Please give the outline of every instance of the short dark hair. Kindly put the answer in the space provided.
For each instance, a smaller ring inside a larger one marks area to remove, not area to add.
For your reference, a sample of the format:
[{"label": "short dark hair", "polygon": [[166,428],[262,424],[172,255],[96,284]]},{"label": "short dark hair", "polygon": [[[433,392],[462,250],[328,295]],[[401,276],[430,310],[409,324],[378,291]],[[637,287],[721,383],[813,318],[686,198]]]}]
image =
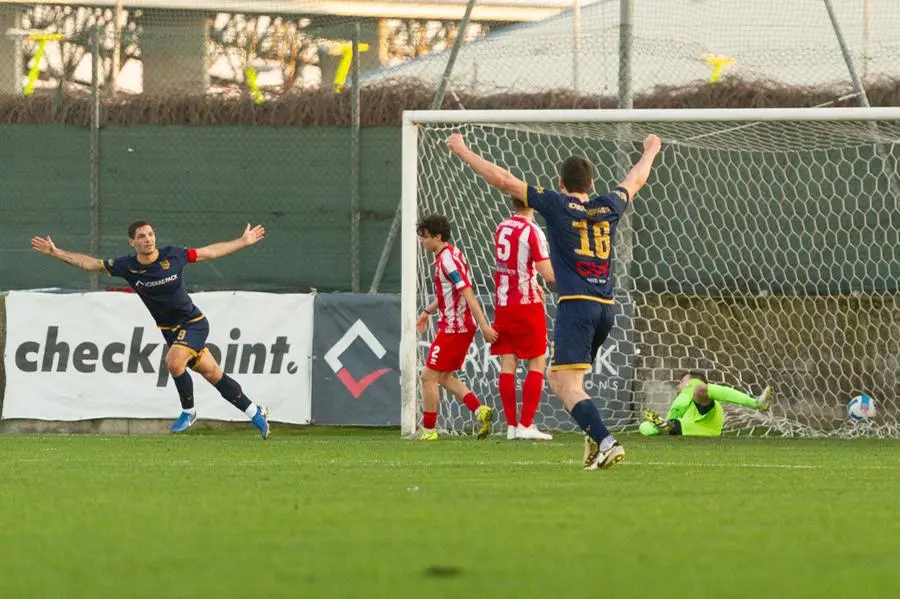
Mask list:
[{"label": "short dark hair", "polygon": [[528,207],[524,200],[518,198],[514,196],[510,196],[511,204],[514,210],[521,211],[527,209]]},{"label": "short dark hair", "polygon": [[450,222],[445,216],[438,214],[432,214],[421,219],[417,225],[417,234],[420,236],[426,235],[433,236],[441,236],[442,241],[449,243],[452,229]]},{"label": "short dark hair", "polygon": [[572,156],[565,160],[560,167],[560,177],[565,188],[568,192],[585,193],[590,191],[593,181],[593,168],[590,162],[585,158],[578,156]]},{"label": "short dark hair", "polygon": [[704,384],[708,384],[708,380],[703,372],[696,370],[691,370],[683,373],[679,378],[679,380],[687,376],[691,378],[701,380]]},{"label": "short dark hair", "polygon": [[128,235],[130,239],[135,239],[136,230],[144,226],[149,226],[153,229],[153,224],[145,220],[139,220],[131,223],[128,227]]}]

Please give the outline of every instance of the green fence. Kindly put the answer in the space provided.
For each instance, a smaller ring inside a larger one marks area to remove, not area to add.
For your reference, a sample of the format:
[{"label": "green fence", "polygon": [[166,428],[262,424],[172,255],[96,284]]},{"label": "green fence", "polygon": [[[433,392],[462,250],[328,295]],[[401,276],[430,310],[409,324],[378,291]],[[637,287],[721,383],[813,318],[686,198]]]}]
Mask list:
[{"label": "green fence", "polygon": [[[161,243],[198,246],[238,236],[246,222],[265,223],[270,234],[262,245],[212,264],[198,266],[191,274],[190,284],[203,289],[320,290],[349,290],[351,278],[350,130],[341,128],[191,127],[110,126],[100,132],[99,207],[100,255],[116,256],[128,253],[126,227],[139,217],[154,222]],[[0,127],[0,177],[4,190],[0,214],[0,289],[17,289],[41,287],[87,288],[90,278],[65,265],[47,259],[29,250],[30,236],[51,234],[60,248],[87,253],[91,228],[89,130],[48,125]],[[400,182],[399,128],[364,128],[361,133],[359,262],[363,287],[371,280],[399,198]],[[392,291],[399,289],[399,249],[391,262],[381,289]]]}]

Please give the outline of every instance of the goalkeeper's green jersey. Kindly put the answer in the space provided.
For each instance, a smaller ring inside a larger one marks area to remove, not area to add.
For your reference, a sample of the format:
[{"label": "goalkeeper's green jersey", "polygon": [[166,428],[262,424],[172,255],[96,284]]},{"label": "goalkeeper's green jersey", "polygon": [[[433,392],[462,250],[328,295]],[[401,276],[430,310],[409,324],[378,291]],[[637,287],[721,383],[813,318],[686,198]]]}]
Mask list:
[{"label": "goalkeeper's green jersey", "polygon": [[713,408],[704,414],[701,414],[693,400],[693,395],[696,387],[703,382],[698,379],[691,379],[686,386],[676,397],[669,409],[666,420],[680,420],[682,436],[720,436],[724,423],[724,410],[718,402],[713,402]]}]

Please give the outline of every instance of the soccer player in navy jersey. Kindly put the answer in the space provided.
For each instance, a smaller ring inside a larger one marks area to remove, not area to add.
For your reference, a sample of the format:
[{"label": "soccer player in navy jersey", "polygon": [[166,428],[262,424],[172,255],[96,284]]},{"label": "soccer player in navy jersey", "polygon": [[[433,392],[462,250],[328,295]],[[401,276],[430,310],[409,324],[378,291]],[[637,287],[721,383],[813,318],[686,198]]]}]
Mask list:
[{"label": "soccer player in navy jersey", "polygon": [[581,156],[571,156],[560,165],[560,191],[530,186],[503,168],[490,162],[468,148],[462,136],[456,132],[447,139],[448,147],[490,185],[523,201],[542,215],[546,222],[552,267],[556,277],[558,304],[554,336],[554,346],[548,378],[551,388],[585,434],[584,469],[607,469],[623,459],[625,451],[606,427],[596,406],[583,388],[584,374],[592,365],[614,322],[614,288],[611,258],[616,227],[633,197],[646,183],[656,156],[661,148],[661,140],[655,135],[646,136],[642,157],[612,192],[591,197],[594,176],[592,164]]},{"label": "soccer player in navy jersey", "polygon": [[167,365],[180,397],[182,412],[169,430],[176,433],[187,431],[197,418],[193,395],[193,382],[186,368],[191,367],[214,386],[225,399],[248,416],[265,440],[270,432],[267,408],[253,403],[244,393],[240,385],[224,372],[206,348],[209,326],[205,316],[193,303],[187,292],[182,272],[187,264],[216,259],[257,243],[265,237],[265,227],[247,225],[240,238],[197,248],[170,246],[157,249],[154,228],[148,221],[138,220],[128,227],[129,244],[135,249],[135,255],[103,260],[90,256],[57,249],[51,238],[33,237],[31,243],[34,250],[85,270],[93,272],[106,271],[109,275],[125,279],[144,304],[160,329],[168,347]]}]

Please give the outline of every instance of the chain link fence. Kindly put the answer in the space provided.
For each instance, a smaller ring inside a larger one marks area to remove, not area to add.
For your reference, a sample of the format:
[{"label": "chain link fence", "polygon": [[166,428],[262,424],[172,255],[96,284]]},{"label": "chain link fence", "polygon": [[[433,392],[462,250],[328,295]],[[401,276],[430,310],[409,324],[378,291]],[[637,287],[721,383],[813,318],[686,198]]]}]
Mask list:
[{"label": "chain link fence", "polygon": [[[192,271],[191,284],[204,289],[319,290],[367,289],[386,244],[400,193],[400,109],[427,107],[408,94],[391,105],[378,90],[414,80],[419,98],[432,96],[447,65],[450,46],[458,36],[465,2],[430,4],[431,15],[404,13],[392,2],[373,3],[364,16],[345,8],[326,13],[317,2],[267,3],[264,15],[255,2],[227,0],[137,4],[102,0],[91,5],[0,3],[0,175],[5,191],[0,211],[0,280],[3,288],[89,288],[94,282],[75,270],[33,254],[27,245],[30,235],[50,233],[61,248],[112,256],[128,253],[124,230],[132,219],[145,218],[156,223],[161,243],[201,245],[238,235],[247,222],[263,222],[271,231],[264,245]],[[690,85],[724,90],[735,81],[763,81],[775,87],[827,89],[815,102],[854,92],[825,4],[817,0],[695,1],[671,0],[663,4],[635,2],[630,72],[637,104],[650,93],[645,106]],[[568,0],[478,3],[453,70],[445,106],[471,108],[489,94],[493,106],[541,107],[606,106],[619,95],[620,0],[574,3]],[[846,0],[834,7],[853,61],[866,85],[900,81],[900,12],[892,0]],[[399,290],[399,251],[390,252],[381,291]],[[361,86],[353,86],[353,37],[357,38]]]}]

